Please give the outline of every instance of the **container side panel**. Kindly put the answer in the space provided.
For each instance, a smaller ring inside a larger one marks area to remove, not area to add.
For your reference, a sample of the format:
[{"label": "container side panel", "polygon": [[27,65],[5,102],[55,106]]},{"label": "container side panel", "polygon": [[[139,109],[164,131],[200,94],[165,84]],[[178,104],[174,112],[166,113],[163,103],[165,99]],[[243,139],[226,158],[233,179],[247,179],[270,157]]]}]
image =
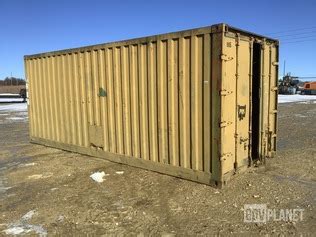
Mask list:
[{"label": "container side panel", "polygon": [[42,85],[41,81],[42,81],[41,71],[41,67],[40,62],[41,64],[41,59],[37,59],[36,62],[36,69],[35,71],[36,75],[37,93],[37,101],[38,109],[39,121],[38,125],[39,131],[39,137],[44,138],[44,126],[45,121],[44,114],[43,110],[44,110],[42,103],[44,101],[40,98],[42,98]]},{"label": "container side panel", "polygon": [[44,107],[45,121],[45,138],[51,140],[51,125],[50,106],[50,100],[49,85],[48,87],[50,80],[49,82],[48,63],[48,59],[45,57],[41,59],[42,76],[42,85],[43,89],[42,98]]},{"label": "container side panel", "polygon": [[221,157],[222,175],[234,170],[235,150],[235,124],[236,96],[236,50],[235,39],[225,37],[223,40],[223,50],[222,61],[223,67],[222,86],[221,90],[229,93],[228,95],[222,96],[221,111],[221,120],[220,124],[221,128],[221,146],[222,152]]},{"label": "container side panel", "polygon": [[103,49],[99,51],[98,58],[98,71],[100,87],[99,89],[100,103],[100,114],[101,112],[100,121],[101,125],[103,129],[103,139],[104,137],[103,150],[105,151],[109,151],[108,136],[108,114],[107,91],[108,93],[106,78],[106,73],[105,68],[106,68],[105,64],[106,60],[105,50]]},{"label": "container side panel", "polygon": [[181,38],[179,42],[179,113],[180,147],[180,162],[182,167],[190,169],[191,167],[191,122],[190,124],[191,119],[191,115],[190,110],[191,112],[190,95],[190,56],[190,45],[191,37]]},{"label": "container side panel", "polygon": [[191,123],[192,157],[192,169],[203,171],[203,127],[202,129],[203,121],[203,112],[202,107],[203,89],[202,91],[203,83],[203,36],[192,36],[191,47],[191,119]]},{"label": "container side panel", "polygon": [[73,119],[75,123],[75,129],[77,133],[77,137],[75,139],[75,143],[80,146],[83,146],[82,135],[83,128],[81,124],[82,122],[81,102],[80,93],[80,87],[79,68],[79,54],[75,53],[73,54],[72,55],[72,60],[73,64],[72,65],[73,85],[74,89],[73,93],[74,99],[74,105],[73,103],[75,113]]},{"label": "container side panel", "polygon": [[149,111],[149,129],[150,153],[150,157],[152,161],[157,162],[159,161],[158,156],[159,156],[158,149],[158,111],[157,113],[158,107],[158,100],[157,93],[158,89],[157,84],[157,43],[152,41],[149,45],[148,50],[148,89],[149,97],[148,95]]},{"label": "container side panel", "polygon": [[150,160],[149,153],[150,155],[149,148],[149,139],[148,132],[149,134],[148,125],[148,103],[147,72],[147,44],[140,44],[138,47],[138,56],[139,78],[139,91],[140,123],[140,127],[141,149],[141,158],[146,160]]},{"label": "container side panel", "polygon": [[77,142],[78,132],[78,128],[76,128],[76,120],[77,120],[76,116],[75,97],[74,98],[75,81],[73,71],[74,66],[72,54],[68,54],[67,57],[67,68],[68,78],[67,82],[68,92],[69,101],[68,103],[69,105],[68,110],[69,114],[70,132],[71,139],[70,143],[75,145],[79,144]]},{"label": "container side panel", "polygon": [[83,144],[86,148],[87,147],[89,146],[88,133],[88,102],[86,86],[85,73],[85,54],[83,53],[79,53],[78,58],[79,56],[79,84],[80,88],[81,108],[81,112],[82,116],[81,125],[83,128],[83,134],[82,132],[83,138]]},{"label": "container side panel", "polygon": [[179,115],[178,110],[178,69],[178,47],[179,43],[178,39],[170,39],[167,46],[168,50],[168,69],[167,67],[168,75],[168,126],[169,148],[169,154],[170,164],[175,166],[179,166],[179,123],[178,119]]},{"label": "container side panel", "polygon": [[35,136],[34,129],[34,115],[33,96],[34,91],[33,86],[33,78],[31,72],[31,70],[32,60],[28,59],[24,61],[25,65],[26,81],[27,79],[28,87],[28,108],[29,122],[30,136],[33,137]]},{"label": "container side panel", "polygon": [[99,67],[99,56],[98,56],[100,51],[95,50],[93,51],[92,52],[92,81],[93,95],[94,115],[94,124],[97,126],[101,126],[101,114],[100,103],[99,90],[100,86]]},{"label": "container side panel", "polygon": [[130,63],[130,67],[131,99],[131,120],[132,142],[132,153],[134,157],[139,158],[140,158],[140,139],[139,118],[139,93],[138,66],[138,60],[137,55],[138,50],[137,45],[130,45],[129,48]]},{"label": "container side panel", "polygon": [[113,50],[114,49],[110,48],[106,50],[107,59],[106,57],[106,76],[108,84],[108,96],[107,94],[108,102],[108,109],[109,133],[109,148],[110,152],[115,153],[116,153],[116,127],[115,122],[116,124],[115,109],[115,102],[114,83],[114,79],[113,74],[114,76],[113,69],[114,71],[113,64]]},{"label": "container side panel", "polygon": [[52,76],[51,57],[47,57],[46,60],[46,65],[45,65],[47,72],[47,76],[46,80],[47,80],[46,84],[48,100],[48,104],[49,114],[48,113],[49,119],[49,138],[50,140],[54,140],[56,139],[55,135],[54,122],[54,109],[55,109],[53,101],[53,85],[52,80],[53,80]]},{"label": "container side panel", "polygon": [[122,78],[123,110],[123,117],[124,135],[123,139],[124,139],[125,154],[129,156],[132,156],[132,152],[131,135],[132,131],[131,130],[131,105],[130,88],[130,84],[129,63],[129,50],[128,46],[123,46],[121,50],[122,73]]},{"label": "container side panel", "polygon": [[42,116],[41,131],[42,129],[42,138],[48,139],[47,138],[47,124],[46,104],[46,98],[44,97],[45,93],[45,79],[44,60],[45,60],[44,58],[40,58],[38,61],[38,82],[40,90],[39,93],[40,112]]},{"label": "container side panel", "polygon": [[158,72],[158,134],[159,154],[160,162],[165,164],[169,163],[168,148],[168,107],[167,100],[168,102],[167,83],[167,77],[168,79],[167,70],[167,41],[158,41],[158,69],[157,74]]},{"label": "container side panel", "polygon": [[52,67],[53,93],[54,109],[55,107],[54,116],[54,124],[56,136],[56,141],[60,142],[61,140],[61,135],[59,123],[60,119],[60,102],[59,89],[58,70],[58,65],[57,58],[58,57],[54,56],[52,58]]},{"label": "container side panel", "polygon": [[62,83],[62,87],[63,95],[62,93],[63,99],[63,109],[65,117],[64,118],[64,122],[63,120],[65,130],[63,130],[65,140],[64,140],[66,144],[71,144],[71,139],[72,133],[71,135],[70,114],[70,106],[69,87],[68,83],[69,79],[69,77],[68,70],[69,72],[68,63],[68,56],[66,55],[62,55],[62,66],[63,74]]},{"label": "container side panel", "polygon": [[123,115],[122,104],[122,86],[121,79],[122,81],[121,74],[121,49],[120,47],[116,47],[115,49],[114,47],[114,60],[113,58],[114,66],[114,86],[115,108],[116,128],[116,133],[117,149],[117,153],[122,154],[124,154],[124,150],[123,129],[123,120],[122,113]]},{"label": "container side panel", "polygon": [[211,72],[211,38],[210,34],[205,34],[204,38],[203,66],[203,145],[204,167],[204,172],[211,172],[212,168],[211,167],[211,147],[212,143],[211,136],[212,131],[211,114]]},{"label": "container side panel", "polygon": [[94,111],[93,106],[94,108],[93,97],[93,86],[92,77],[91,58],[91,51],[87,52],[85,52],[85,77],[84,79],[86,87],[87,93],[87,100],[88,118],[88,124],[90,125],[94,125]]}]

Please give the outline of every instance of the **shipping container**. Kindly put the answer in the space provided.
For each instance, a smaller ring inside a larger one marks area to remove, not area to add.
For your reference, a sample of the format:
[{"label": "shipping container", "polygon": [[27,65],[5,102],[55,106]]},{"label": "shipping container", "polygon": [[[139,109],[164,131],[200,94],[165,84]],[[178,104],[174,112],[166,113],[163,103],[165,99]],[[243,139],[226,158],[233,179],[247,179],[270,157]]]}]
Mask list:
[{"label": "shipping container", "polygon": [[238,29],[225,24],[218,24],[213,26],[116,42],[25,56],[25,68],[28,85],[30,133],[31,142],[98,157],[210,185],[222,186],[235,174],[244,171],[256,161],[261,161],[272,156],[276,150],[277,113],[278,41],[273,39]]}]

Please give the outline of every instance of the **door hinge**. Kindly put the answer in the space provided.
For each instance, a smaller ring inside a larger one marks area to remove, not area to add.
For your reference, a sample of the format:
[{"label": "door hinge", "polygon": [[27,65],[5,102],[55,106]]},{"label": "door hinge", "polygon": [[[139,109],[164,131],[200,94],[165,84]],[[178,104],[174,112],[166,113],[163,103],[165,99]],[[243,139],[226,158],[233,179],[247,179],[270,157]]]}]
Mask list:
[{"label": "door hinge", "polygon": [[278,66],[279,64],[279,62],[275,61],[276,62],[272,62],[273,67],[274,66]]},{"label": "door hinge", "polygon": [[278,87],[275,87],[271,88],[271,91],[273,92],[278,90]]},{"label": "door hinge", "polygon": [[277,110],[273,110],[269,113],[272,114],[277,114]]},{"label": "door hinge", "polygon": [[219,127],[221,128],[226,127],[232,124],[232,122],[228,121],[223,121],[219,123]]},{"label": "door hinge", "polygon": [[221,90],[220,91],[220,95],[223,96],[229,95],[233,93],[233,91],[229,91],[225,89]]},{"label": "door hinge", "polygon": [[221,54],[220,57],[221,60],[225,61],[229,61],[233,60],[233,57],[229,57],[229,56],[225,54]]}]

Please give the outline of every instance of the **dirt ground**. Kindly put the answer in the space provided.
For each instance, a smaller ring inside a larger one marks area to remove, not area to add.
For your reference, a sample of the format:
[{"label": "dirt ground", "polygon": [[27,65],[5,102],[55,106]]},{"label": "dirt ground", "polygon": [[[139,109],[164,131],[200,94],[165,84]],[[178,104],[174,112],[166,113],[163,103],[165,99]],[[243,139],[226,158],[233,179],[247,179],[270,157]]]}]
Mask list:
[{"label": "dirt ground", "polygon": [[[227,234],[270,235],[313,235],[316,231],[316,171],[316,104],[312,102],[281,104],[279,108],[278,152],[275,158],[268,160],[265,166],[250,168],[245,174],[234,177],[225,189],[219,189],[156,173],[109,162],[101,159],[67,152],[29,143],[27,120],[17,119],[11,121],[6,118],[20,112],[0,112],[0,235],[16,233],[42,235],[76,235],[81,234],[100,235],[104,234],[145,236],[150,235],[174,236]],[[303,221],[269,221],[265,223],[244,223],[244,204],[265,204],[272,209],[303,209]],[[108,175],[102,183],[95,182],[88,176],[97,171],[103,171]],[[118,175],[116,171],[124,171]]]}]

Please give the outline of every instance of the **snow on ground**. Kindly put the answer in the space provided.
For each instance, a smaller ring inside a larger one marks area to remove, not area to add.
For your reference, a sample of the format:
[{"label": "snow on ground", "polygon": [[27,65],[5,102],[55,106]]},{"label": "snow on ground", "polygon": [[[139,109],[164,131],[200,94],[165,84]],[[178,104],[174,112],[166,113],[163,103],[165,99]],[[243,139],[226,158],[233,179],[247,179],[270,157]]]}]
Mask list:
[{"label": "snow on ground", "polygon": [[109,174],[105,174],[105,172],[103,171],[101,172],[96,172],[91,175],[90,174],[90,178],[91,178],[95,181],[99,183],[103,182],[105,180],[104,178],[105,176],[109,176]]},{"label": "snow on ground", "polygon": [[0,104],[0,111],[20,112],[27,111],[27,103],[18,103],[14,104],[3,104],[5,105]]},{"label": "snow on ground", "polygon": [[24,215],[22,217],[20,220],[14,223],[7,225],[8,227],[7,229],[3,231],[5,234],[10,235],[15,235],[26,234],[32,232],[34,232],[40,236],[45,236],[47,235],[47,231],[40,225],[34,225],[26,223],[34,216],[32,215],[36,214],[36,211],[35,210],[31,210]]},{"label": "snow on ground", "polygon": [[14,103],[12,104],[0,104],[0,124],[3,124],[15,122],[26,122],[28,121],[27,104],[25,103]]},{"label": "snow on ground", "polygon": [[296,94],[294,95],[278,95],[278,103],[285,103],[300,102],[313,101],[314,104],[316,100],[316,95],[304,95]]},{"label": "snow on ground", "polygon": [[20,94],[6,93],[0,93],[0,96],[20,96]]},{"label": "snow on ground", "polygon": [[0,98],[0,102],[9,102],[7,103],[14,102],[22,102],[23,100],[23,98]]}]

